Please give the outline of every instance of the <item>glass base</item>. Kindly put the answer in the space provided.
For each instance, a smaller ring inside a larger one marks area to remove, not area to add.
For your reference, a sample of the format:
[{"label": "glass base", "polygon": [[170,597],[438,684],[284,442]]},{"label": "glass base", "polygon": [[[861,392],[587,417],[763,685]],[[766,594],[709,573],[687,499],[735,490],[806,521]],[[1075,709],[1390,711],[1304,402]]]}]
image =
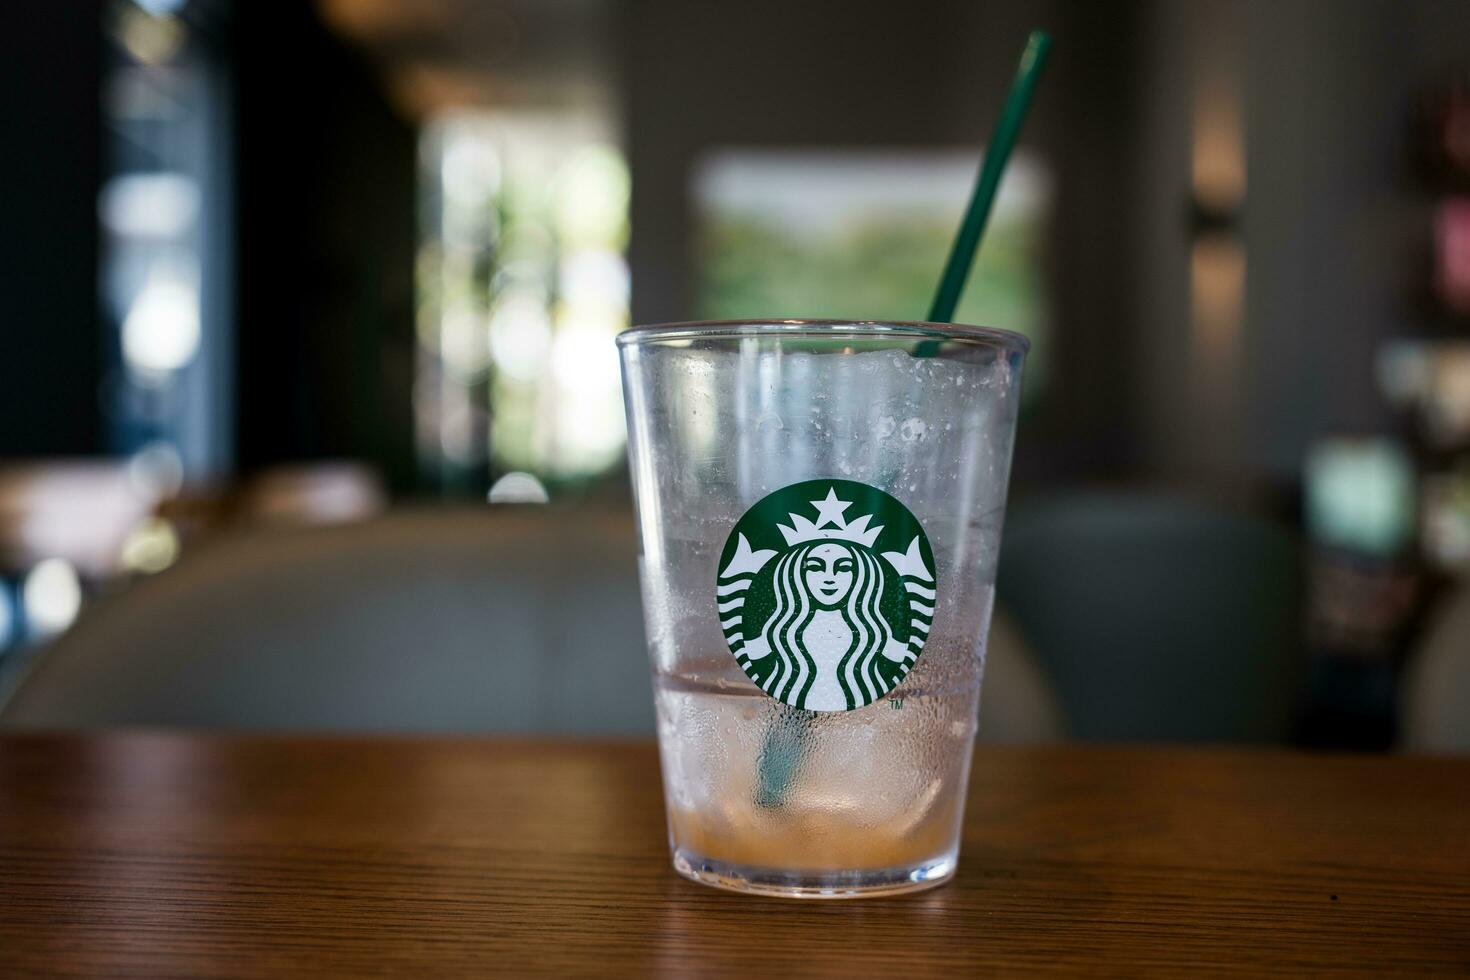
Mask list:
[{"label": "glass base", "polygon": [[945,883],[953,876],[957,863],[953,855],[915,866],[844,872],[797,872],[735,864],[709,859],[676,847],[673,854],[673,864],[676,871],[688,879],[723,890],[774,897],[809,899],[851,899],[884,896],[925,890]]}]

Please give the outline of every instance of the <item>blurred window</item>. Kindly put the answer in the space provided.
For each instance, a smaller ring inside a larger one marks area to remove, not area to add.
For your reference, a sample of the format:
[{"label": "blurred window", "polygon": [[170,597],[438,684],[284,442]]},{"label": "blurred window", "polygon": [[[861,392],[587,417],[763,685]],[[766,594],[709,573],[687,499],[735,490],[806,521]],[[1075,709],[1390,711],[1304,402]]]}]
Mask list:
[{"label": "blurred window", "polygon": [[227,473],[232,461],[229,385],[231,350],[224,249],[228,237],[227,82],[220,3],[205,0],[115,0],[103,6],[103,28],[108,53],[102,93],[106,171],[97,206],[103,241],[100,271],[103,321],[112,335],[113,366],[104,398],[113,450],[167,457],[188,481],[205,480]]},{"label": "blurred window", "polygon": [[[783,316],[918,320],[925,317],[979,164],[971,151],[733,150],[719,151],[705,158],[694,177],[694,198],[700,221],[699,316],[712,319]],[[1045,387],[1047,306],[1040,252],[1051,199],[1049,173],[1039,160],[1022,152],[1010,160],[981,249],[954,321],[1018,331],[1034,341],[1027,367],[1026,397],[1038,397]]]},{"label": "blurred window", "polygon": [[426,127],[422,144],[421,248],[418,274],[420,367],[415,393],[420,459],[445,490],[483,490],[494,474],[520,470],[555,486],[594,478],[620,463],[625,438],[615,335],[629,324],[629,272],[624,253],[628,232],[629,172],[603,121],[593,112],[459,112],[439,117]]}]

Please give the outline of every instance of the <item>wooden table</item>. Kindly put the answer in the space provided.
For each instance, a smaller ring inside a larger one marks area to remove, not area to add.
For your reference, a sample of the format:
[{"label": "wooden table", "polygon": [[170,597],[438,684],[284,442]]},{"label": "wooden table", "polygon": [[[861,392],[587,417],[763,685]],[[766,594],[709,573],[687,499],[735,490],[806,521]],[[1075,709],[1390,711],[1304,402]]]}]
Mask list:
[{"label": "wooden table", "polygon": [[960,872],[955,884],[907,897],[836,903],[803,903],[736,896],[683,881],[668,868],[655,751],[645,743],[106,734],[0,737],[0,975],[89,974],[116,976],[615,974],[910,976],[1000,971],[1368,970],[1470,972],[1470,760],[1300,755],[1261,750],[1061,747],[977,750]]}]

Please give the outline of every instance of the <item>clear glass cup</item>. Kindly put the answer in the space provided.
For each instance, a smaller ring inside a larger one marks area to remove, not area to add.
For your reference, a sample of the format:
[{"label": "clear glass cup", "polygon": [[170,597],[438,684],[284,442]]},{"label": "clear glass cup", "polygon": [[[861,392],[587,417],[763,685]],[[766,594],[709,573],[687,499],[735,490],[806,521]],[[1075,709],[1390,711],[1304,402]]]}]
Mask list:
[{"label": "clear glass cup", "polygon": [[619,337],[628,420],[630,465],[640,531],[640,564],[673,863],[688,878],[735,890],[798,897],[851,897],[923,888],[947,880],[956,867],[1019,397],[1026,338],[1000,330],[924,323],[775,320],[678,324],[630,329]]}]

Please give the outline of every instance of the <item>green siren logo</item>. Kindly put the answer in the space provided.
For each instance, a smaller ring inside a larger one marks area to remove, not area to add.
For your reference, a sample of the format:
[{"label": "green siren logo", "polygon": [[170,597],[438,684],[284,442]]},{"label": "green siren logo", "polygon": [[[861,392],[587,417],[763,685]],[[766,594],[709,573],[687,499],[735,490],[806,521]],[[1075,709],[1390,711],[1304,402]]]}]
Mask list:
[{"label": "green siren logo", "polygon": [[903,680],[921,653],[933,621],[936,596],[933,553],[921,525],[903,504],[882,490],[857,482],[835,479],[800,482],[773,492],[751,507],[733,528],[721,556],[716,601],[726,641],[745,673],[769,695],[794,707],[816,711],[853,710],[878,700]]}]

